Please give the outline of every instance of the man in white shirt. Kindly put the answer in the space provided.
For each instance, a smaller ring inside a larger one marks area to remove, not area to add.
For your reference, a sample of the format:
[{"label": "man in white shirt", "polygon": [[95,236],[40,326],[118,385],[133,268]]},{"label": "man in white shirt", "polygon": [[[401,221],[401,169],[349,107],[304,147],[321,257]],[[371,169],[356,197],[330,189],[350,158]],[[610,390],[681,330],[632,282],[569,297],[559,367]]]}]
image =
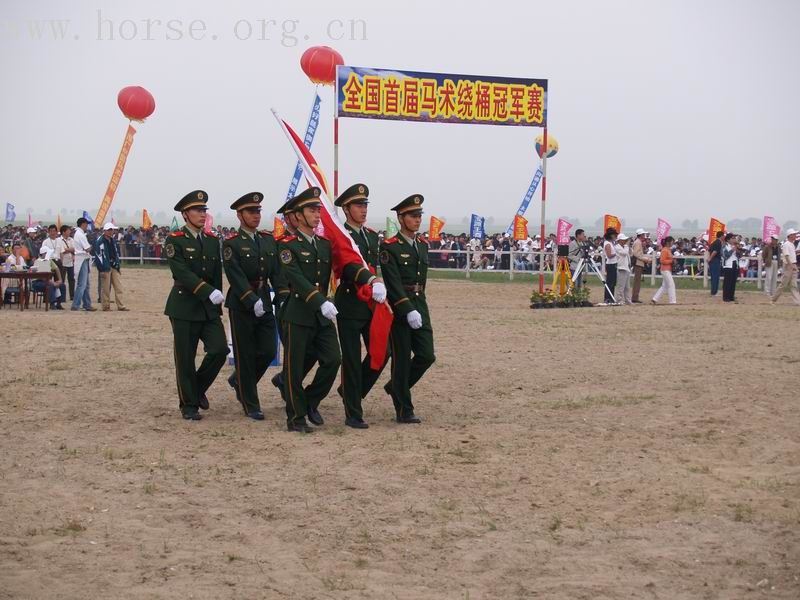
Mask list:
[{"label": "man in white shirt", "polygon": [[794,300],[795,304],[800,305],[800,291],[798,291],[797,276],[798,272],[797,263],[797,251],[795,245],[798,231],[790,228],[787,232],[787,237],[782,246],[781,254],[783,270],[781,282],[771,299],[771,304],[775,304],[784,289],[790,290]]},{"label": "man in white shirt", "polygon": [[69,297],[70,301],[74,299],[75,286],[74,261],[74,242],[71,236],[71,227],[67,225],[62,225],[61,230],[61,235],[56,241],[56,259],[60,269],[62,281],[68,282]]},{"label": "man in white shirt", "polygon": [[83,303],[83,310],[92,311],[98,310],[91,305],[89,268],[91,256],[90,253],[91,245],[86,235],[88,227],[88,220],[82,217],[77,220],[77,227],[75,231],[74,242],[74,270],[77,274],[77,284],[71,310],[76,311],[80,309]]}]

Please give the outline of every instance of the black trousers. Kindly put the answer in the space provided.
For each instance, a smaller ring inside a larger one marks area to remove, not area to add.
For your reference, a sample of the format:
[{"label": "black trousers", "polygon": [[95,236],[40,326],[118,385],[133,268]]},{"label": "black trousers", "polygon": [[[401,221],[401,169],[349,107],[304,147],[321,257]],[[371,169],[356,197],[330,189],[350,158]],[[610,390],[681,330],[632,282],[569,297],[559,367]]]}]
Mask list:
[{"label": "black trousers", "polygon": [[[74,296],[75,283],[75,279],[74,268],[71,266],[67,267],[62,265],[59,265],[61,276],[62,281],[68,281],[69,300],[73,300]],[[63,297],[62,301],[66,299]]]},{"label": "black trousers", "polygon": [[606,303],[615,303],[616,301],[614,295],[617,278],[617,264],[606,264],[606,285],[608,289],[604,290],[604,298]]},{"label": "black trousers", "polygon": [[733,268],[723,268],[723,301],[730,302],[735,300],[735,289],[739,271],[738,266]]}]

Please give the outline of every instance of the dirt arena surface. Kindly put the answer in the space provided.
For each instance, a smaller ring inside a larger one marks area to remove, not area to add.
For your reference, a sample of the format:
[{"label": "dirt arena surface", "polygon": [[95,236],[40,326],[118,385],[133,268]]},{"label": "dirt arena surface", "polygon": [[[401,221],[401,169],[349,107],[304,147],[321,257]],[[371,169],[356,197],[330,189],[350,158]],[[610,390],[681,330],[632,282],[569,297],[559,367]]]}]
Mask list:
[{"label": "dirt arena surface", "polygon": [[340,400],[333,392],[320,406],[327,425],[310,437],[286,432],[282,404],[266,377],[260,388],[266,422],[246,420],[225,381],[227,365],[209,393],[211,408],[201,422],[183,421],[178,414],[170,329],[162,308],[171,282],[168,270],[124,270],[129,313],[59,313],[0,311],[4,357],[0,383],[0,599],[251,599],[268,598],[461,599],[720,599],[800,597],[800,441],[798,407],[800,312],[786,297],[775,308],[759,293],[741,293],[739,305],[724,305],[701,291],[677,291],[681,305],[530,311],[528,285],[433,281],[429,289],[438,361],[413,392],[422,426],[397,425],[381,380],[364,404],[368,431],[346,429]]}]

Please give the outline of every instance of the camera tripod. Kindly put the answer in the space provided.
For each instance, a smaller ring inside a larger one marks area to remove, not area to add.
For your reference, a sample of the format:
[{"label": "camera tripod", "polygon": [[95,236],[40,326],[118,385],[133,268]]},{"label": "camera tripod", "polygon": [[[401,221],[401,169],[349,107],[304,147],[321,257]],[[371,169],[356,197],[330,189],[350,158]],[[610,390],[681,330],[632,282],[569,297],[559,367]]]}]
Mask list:
[{"label": "camera tripod", "polygon": [[608,294],[610,297],[615,299],[613,303],[606,303],[606,305],[619,305],[620,303],[616,302],[615,297],[608,286],[605,278],[598,268],[594,261],[585,256],[579,259],[577,266],[572,276],[573,283],[579,280],[578,279],[585,271],[594,273],[599,278]]}]

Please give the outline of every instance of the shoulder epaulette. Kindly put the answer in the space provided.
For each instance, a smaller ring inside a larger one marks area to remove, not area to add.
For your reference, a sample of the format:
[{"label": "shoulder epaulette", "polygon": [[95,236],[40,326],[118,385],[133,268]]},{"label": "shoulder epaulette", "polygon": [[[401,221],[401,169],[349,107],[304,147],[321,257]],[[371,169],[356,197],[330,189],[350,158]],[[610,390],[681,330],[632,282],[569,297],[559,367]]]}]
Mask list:
[{"label": "shoulder epaulette", "polygon": [[364,228],[369,232],[373,233],[377,233],[376,231],[366,226]]},{"label": "shoulder epaulette", "polygon": [[225,236],[225,240],[230,240],[236,238],[239,234],[238,232],[234,231]]},{"label": "shoulder epaulette", "polygon": [[211,231],[206,232],[204,231],[203,233],[208,236],[211,237],[216,238],[218,237],[216,233],[217,232]]},{"label": "shoulder epaulette", "polygon": [[169,235],[169,237],[185,237],[185,232],[179,230],[177,231],[171,232]]},{"label": "shoulder epaulette", "polygon": [[398,242],[398,238],[396,236],[390,238],[384,239],[383,243],[386,244],[393,244]]},{"label": "shoulder epaulette", "polygon": [[259,233],[263,235],[273,236],[273,232],[268,230],[259,230]]},{"label": "shoulder epaulette", "polygon": [[429,242],[427,239],[422,236],[418,236],[416,240],[423,243],[427,246],[429,246]]},{"label": "shoulder epaulette", "polygon": [[289,242],[293,241],[297,239],[297,237],[293,235],[288,235],[290,236],[285,236],[280,239],[280,241],[285,242]]}]

